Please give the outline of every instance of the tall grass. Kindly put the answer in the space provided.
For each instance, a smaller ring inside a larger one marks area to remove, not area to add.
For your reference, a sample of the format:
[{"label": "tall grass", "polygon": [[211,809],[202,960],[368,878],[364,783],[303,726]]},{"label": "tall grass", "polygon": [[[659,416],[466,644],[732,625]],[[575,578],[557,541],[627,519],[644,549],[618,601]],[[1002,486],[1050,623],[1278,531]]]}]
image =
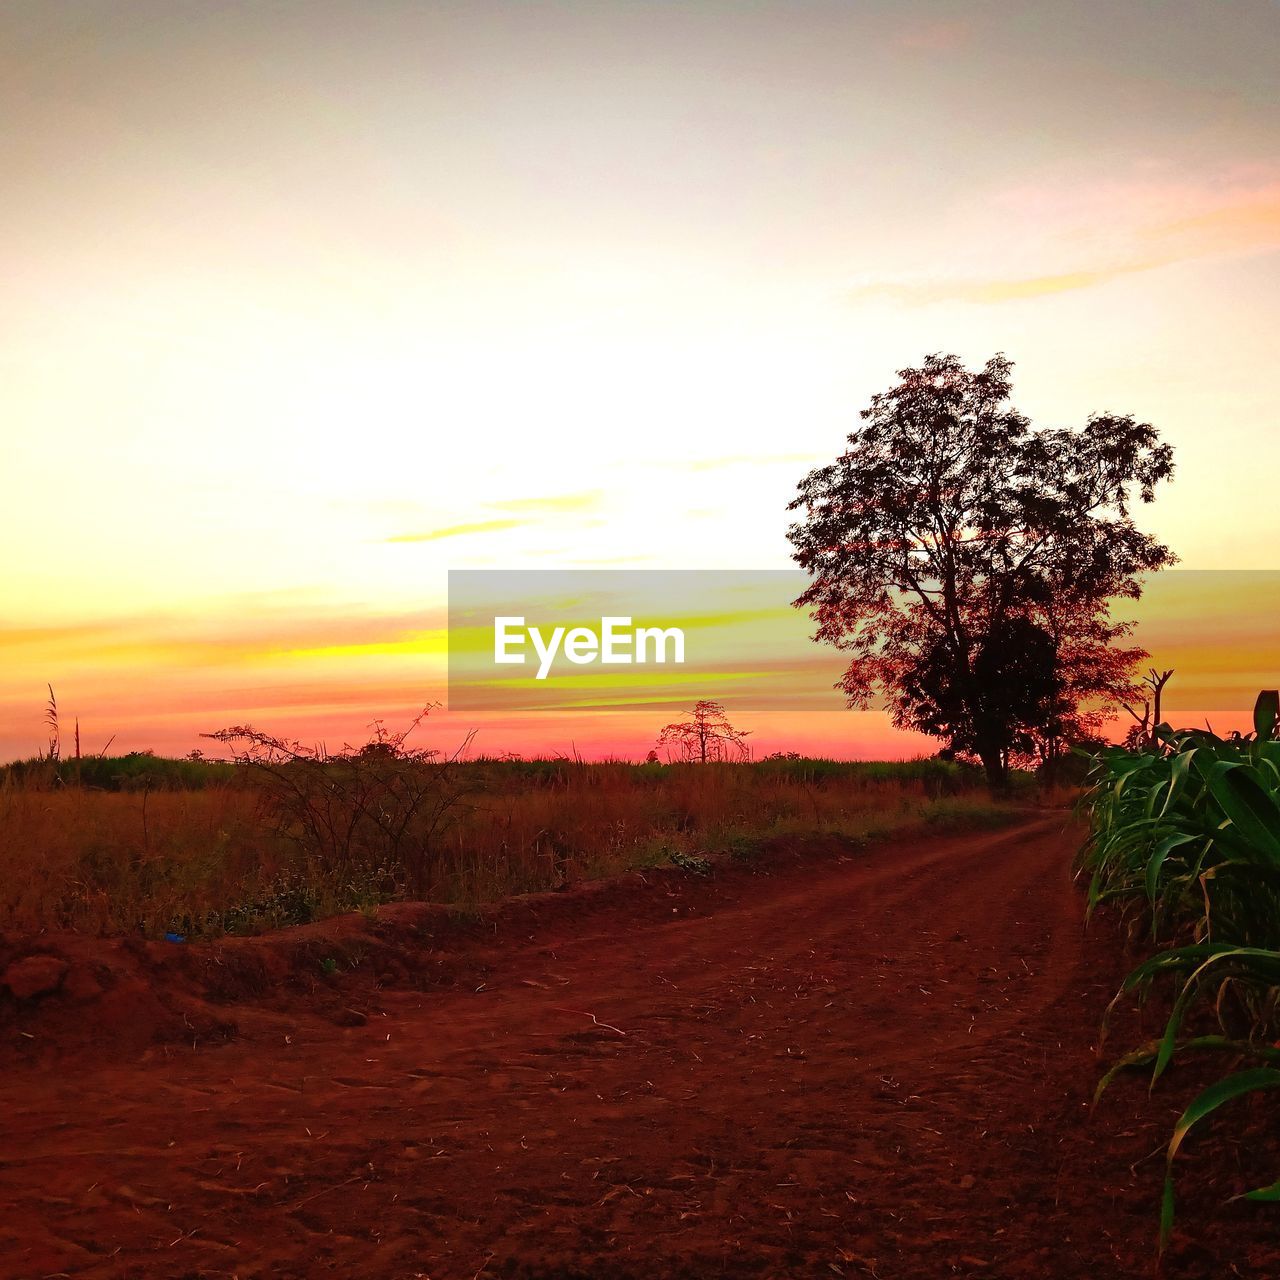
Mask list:
[{"label": "tall grass", "polygon": [[[1167,1147],[1160,1234],[1163,1247],[1174,1221],[1174,1161],[1189,1131],[1232,1099],[1280,1086],[1280,1052],[1273,1043],[1280,1016],[1280,742],[1275,739],[1279,698],[1270,690],[1257,699],[1254,733],[1223,739],[1204,731],[1174,732],[1162,725],[1152,749],[1135,752],[1112,748],[1099,756],[1088,797],[1093,829],[1081,859],[1090,876],[1090,909],[1108,901],[1141,913],[1158,950],[1129,974],[1119,995],[1145,994],[1165,980],[1173,984],[1172,1002],[1161,1037],[1126,1054],[1103,1078],[1099,1094],[1125,1066],[1150,1067],[1153,1087],[1175,1059],[1190,1053],[1223,1053],[1237,1069],[1197,1095],[1179,1120]],[[1242,1193],[1249,1200],[1280,1201],[1279,1182]]]},{"label": "tall grass", "polygon": [[992,804],[972,771],[935,761],[872,765],[793,760],[752,764],[644,766],[539,760],[463,763],[466,798],[436,837],[420,883],[410,885],[379,858],[336,860],[282,825],[252,771],[231,769],[229,782],[202,775],[200,790],[126,785],[118,792],[52,784],[45,778],[11,774],[0,782],[0,928],[23,930],[71,928],[89,933],[198,936],[279,927],[407,895],[464,906],[710,853],[748,854],[770,839],[830,835],[869,839],[909,829],[946,830],[997,824],[1017,811]]}]

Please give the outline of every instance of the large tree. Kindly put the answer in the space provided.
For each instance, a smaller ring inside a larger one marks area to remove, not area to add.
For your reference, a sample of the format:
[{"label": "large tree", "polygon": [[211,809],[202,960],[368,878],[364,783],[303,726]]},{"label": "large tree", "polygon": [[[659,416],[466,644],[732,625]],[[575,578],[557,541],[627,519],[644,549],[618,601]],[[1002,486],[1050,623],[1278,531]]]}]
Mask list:
[{"label": "large tree", "polygon": [[796,602],[818,622],[816,637],[853,655],[840,683],[851,706],[865,707],[881,694],[897,725],[945,738],[949,751],[979,758],[993,787],[1005,787],[1010,759],[1037,751],[1048,755],[1097,718],[1097,707],[1126,695],[1139,650],[1117,648],[1129,625],[1111,621],[1108,602],[1118,597],[1138,598],[1142,576],[1174,561],[1171,551],[1135,526],[1130,510],[1173,472],[1172,452],[1152,427],[1127,415],[1097,414],[1080,429],[1037,429],[1010,404],[1012,363],[999,354],[975,373],[951,355],[931,355],[918,368],[901,369],[897,386],[874,397],[838,459],[806,475],[790,508],[804,513],[789,532],[795,558],[813,580]]}]

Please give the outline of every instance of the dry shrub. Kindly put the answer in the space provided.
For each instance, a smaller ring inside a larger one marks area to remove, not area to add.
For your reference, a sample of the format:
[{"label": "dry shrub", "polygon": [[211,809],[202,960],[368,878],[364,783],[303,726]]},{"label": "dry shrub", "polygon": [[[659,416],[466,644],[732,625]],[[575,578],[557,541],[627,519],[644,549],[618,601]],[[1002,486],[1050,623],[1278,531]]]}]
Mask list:
[{"label": "dry shrub", "polygon": [[390,733],[376,720],[371,739],[358,748],[344,746],[338,753],[266,734],[247,726],[225,729],[207,736],[233,749],[233,759],[258,794],[260,816],[271,833],[294,844],[303,860],[342,882],[361,882],[377,887],[380,892],[429,896],[435,884],[438,840],[456,820],[461,802],[482,783],[479,775],[458,766],[458,754],[447,758],[435,750],[408,747],[406,740],[428,714],[425,710],[404,732]]}]

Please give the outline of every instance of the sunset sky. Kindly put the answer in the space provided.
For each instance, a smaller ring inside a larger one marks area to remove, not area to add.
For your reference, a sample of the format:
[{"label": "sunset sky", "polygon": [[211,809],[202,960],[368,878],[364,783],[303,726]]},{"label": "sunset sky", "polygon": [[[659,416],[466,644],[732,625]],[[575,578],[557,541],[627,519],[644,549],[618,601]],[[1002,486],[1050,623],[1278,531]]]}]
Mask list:
[{"label": "sunset sky", "polygon": [[[335,741],[444,695],[445,581],[449,568],[788,568],[787,503],[804,471],[835,456],[869,396],[929,351],[954,351],[974,365],[1001,349],[1014,360],[1018,406],[1043,425],[1080,424],[1091,411],[1130,412],[1155,424],[1175,447],[1179,475],[1141,519],[1195,570],[1278,568],[1280,439],[1271,380],[1280,364],[1280,7],[1273,3],[619,3],[214,3],[12,0],[0,7],[0,268],[0,431],[4,431],[0,637],[0,760],[39,749],[47,681],[84,728],[86,748],[189,750],[200,732],[240,720]],[[1269,671],[1256,623],[1278,595],[1246,575],[1207,613],[1231,631],[1152,626],[1187,675],[1169,694],[1189,715],[1224,711]],[[921,745],[838,709],[760,718],[768,744],[852,754],[913,754]],[[483,747],[644,752],[658,721],[484,723]],[[458,737],[473,721],[453,713],[440,732]]]}]

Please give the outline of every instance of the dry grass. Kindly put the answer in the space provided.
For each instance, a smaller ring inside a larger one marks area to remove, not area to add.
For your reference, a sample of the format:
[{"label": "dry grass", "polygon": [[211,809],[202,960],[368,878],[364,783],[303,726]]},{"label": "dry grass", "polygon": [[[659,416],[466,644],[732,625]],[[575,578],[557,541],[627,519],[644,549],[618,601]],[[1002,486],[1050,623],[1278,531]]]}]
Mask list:
[{"label": "dry grass", "polygon": [[[748,856],[769,838],[829,834],[869,839],[918,826],[937,830],[996,825],[1013,811],[991,803],[966,774],[927,762],[908,766],[836,765],[826,762],[662,767],[531,762],[475,764],[477,790],[437,844],[428,898],[466,906],[640,867],[725,852]],[[373,905],[402,892],[385,868],[336,877],[328,866],[264,822],[256,790],[250,785],[217,783],[198,790],[108,792],[64,786],[47,789],[10,780],[0,787],[0,927],[19,930],[70,929],[99,934],[183,935],[252,932]]]}]

